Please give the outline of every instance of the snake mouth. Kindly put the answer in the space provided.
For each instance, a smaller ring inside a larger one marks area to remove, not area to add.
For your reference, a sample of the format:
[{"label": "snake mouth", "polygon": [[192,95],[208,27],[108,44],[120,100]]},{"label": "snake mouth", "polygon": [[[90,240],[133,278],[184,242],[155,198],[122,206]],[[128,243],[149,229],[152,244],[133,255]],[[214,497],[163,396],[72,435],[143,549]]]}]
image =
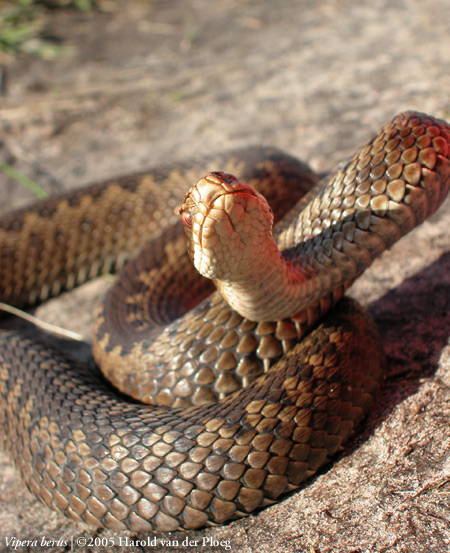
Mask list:
[{"label": "snake mouth", "polygon": [[259,196],[257,192],[250,186],[242,183],[232,174],[219,171],[215,171],[208,174],[197,182],[186,194],[184,201],[180,207],[174,210],[176,214],[181,214],[186,211],[191,210],[193,206],[201,204],[207,207],[215,202],[221,195],[245,192],[255,197]]},{"label": "snake mouth", "polygon": [[257,198],[258,194],[253,188],[248,185],[241,183],[234,175],[220,171],[216,171],[208,174],[198,182],[196,186],[200,193],[199,202],[206,206],[214,206],[215,202],[222,196],[242,193],[246,193]]},{"label": "snake mouth", "polygon": [[198,210],[202,213],[203,217],[199,217],[199,221],[198,233],[200,245],[203,247],[205,241],[203,240],[204,234],[208,234],[204,223],[209,218],[219,223],[226,220],[234,233],[236,229],[231,214],[234,205],[238,201],[243,207],[244,211],[247,211],[247,199],[242,203],[235,198],[240,197],[250,197],[257,198],[260,196],[251,186],[241,183],[234,175],[220,171],[216,171],[210,173],[200,180],[196,186],[200,193],[200,197],[197,204]]},{"label": "snake mouth", "polygon": [[[199,238],[200,245],[201,247],[203,242],[201,238],[204,220],[209,217],[218,220],[227,218],[232,205],[231,196],[238,194],[244,194],[255,198],[261,196],[250,186],[242,183],[232,174],[221,171],[215,171],[208,174],[197,182],[186,194],[184,201],[180,206],[174,210],[175,214],[180,215],[182,222],[189,232],[196,232]],[[230,196],[230,202],[225,198]]]}]

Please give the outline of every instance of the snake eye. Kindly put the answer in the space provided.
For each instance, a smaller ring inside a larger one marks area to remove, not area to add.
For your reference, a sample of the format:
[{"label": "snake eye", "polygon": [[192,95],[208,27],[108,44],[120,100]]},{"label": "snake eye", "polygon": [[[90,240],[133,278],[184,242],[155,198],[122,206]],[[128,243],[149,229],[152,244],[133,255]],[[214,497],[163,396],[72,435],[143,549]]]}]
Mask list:
[{"label": "snake eye", "polygon": [[181,214],[181,219],[184,226],[188,228],[192,228],[192,218],[190,213],[186,211],[183,211]]}]

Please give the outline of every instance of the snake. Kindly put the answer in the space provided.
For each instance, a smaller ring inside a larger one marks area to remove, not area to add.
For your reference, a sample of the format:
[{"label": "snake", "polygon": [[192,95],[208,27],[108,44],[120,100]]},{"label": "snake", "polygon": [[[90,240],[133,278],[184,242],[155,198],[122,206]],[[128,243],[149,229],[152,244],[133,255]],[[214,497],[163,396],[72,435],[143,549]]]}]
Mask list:
[{"label": "snake", "polygon": [[[104,182],[18,210],[0,219],[0,300],[16,306],[31,306],[104,272],[122,268],[97,316],[92,344],[96,365],[83,363],[34,336],[11,330],[0,329],[0,443],[12,458],[29,490],[51,509],[91,526],[138,532],[193,530],[246,516],[296,490],[344,447],[377,397],[386,375],[387,363],[378,331],[365,310],[343,293],[381,253],[437,210],[450,188],[450,125],[441,119],[411,111],[398,115],[350,159],[340,164],[332,177],[320,179],[306,165],[274,148],[250,148]],[[262,194],[279,198],[273,211]],[[197,181],[183,199],[184,190]]]}]

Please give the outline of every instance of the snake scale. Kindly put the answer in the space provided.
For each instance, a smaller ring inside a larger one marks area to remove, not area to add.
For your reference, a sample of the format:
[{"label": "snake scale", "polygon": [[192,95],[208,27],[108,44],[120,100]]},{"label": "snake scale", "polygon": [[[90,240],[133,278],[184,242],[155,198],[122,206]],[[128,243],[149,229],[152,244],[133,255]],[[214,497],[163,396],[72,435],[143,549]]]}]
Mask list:
[{"label": "snake scale", "polygon": [[[100,184],[14,213],[0,220],[0,299],[15,305],[33,304],[113,267],[120,268],[128,257],[152,238],[109,291],[97,322],[92,351],[107,376],[124,395],[117,392],[93,369],[14,331],[0,330],[0,441],[17,465],[28,488],[46,505],[80,522],[120,530],[165,532],[227,522],[276,501],[283,494],[297,488],[336,453],[364,416],[383,382],[386,363],[376,329],[361,307],[341,295],[379,254],[433,213],[444,200],[450,185],[450,126],[445,122],[420,113],[401,113],[329,179],[319,182],[307,167],[273,149],[252,149],[215,159],[214,164],[183,166]],[[161,230],[161,221],[174,222],[173,208],[182,200],[179,190],[211,167],[227,170],[250,184],[262,183],[265,195],[275,188],[280,197],[280,214],[306,194],[275,228],[275,237],[286,261],[303,266],[311,303],[291,317],[279,321],[253,322],[232,311],[209,281],[198,277],[185,251],[182,223]],[[277,190],[281,180],[294,191]],[[141,405],[127,396],[157,405]],[[171,177],[171,188],[161,186]]]}]

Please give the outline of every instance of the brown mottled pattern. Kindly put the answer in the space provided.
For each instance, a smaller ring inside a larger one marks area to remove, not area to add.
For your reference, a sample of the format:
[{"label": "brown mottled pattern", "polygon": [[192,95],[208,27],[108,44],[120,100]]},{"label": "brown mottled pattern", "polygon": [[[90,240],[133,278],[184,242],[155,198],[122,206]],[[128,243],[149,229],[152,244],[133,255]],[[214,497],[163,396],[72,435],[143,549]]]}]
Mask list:
[{"label": "brown mottled pattern", "polygon": [[[177,220],[174,210],[180,204],[187,188],[205,172],[223,166],[256,184],[261,181],[265,193],[279,198],[280,212],[286,212],[292,205],[293,199],[289,197],[289,186],[293,187],[295,200],[316,181],[316,176],[305,165],[273,148],[261,148],[255,147],[214,156],[130,176],[118,178],[54,198],[14,212],[0,220],[0,301],[19,306],[39,302],[82,283],[100,274],[121,268],[128,259]],[[281,181],[287,183],[288,187],[280,189],[276,184]]]},{"label": "brown mottled pattern", "polygon": [[141,406],[120,398],[106,386],[101,378],[84,367],[67,360],[59,353],[11,333],[1,333],[0,406],[1,441],[14,458],[30,490],[46,504],[74,519],[119,530],[129,529],[134,531],[192,529],[244,515],[273,502],[283,493],[296,488],[334,454],[360,421],[379,389],[383,377],[384,359],[376,331],[364,312],[347,299],[323,324],[289,352],[282,362],[257,379],[250,388],[232,395],[220,403],[187,409]]},{"label": "brown mottled pattern", "polygon": [[[160,402],[160,406],[137,405],[114,393],[95,372],[15,333],[0,332],[0,438],[13,457],[31,491],[50,507],[92,525],[135,531],[193,529],[243,516],[297,487],[335,454],[365,414],[384,379],[385,360],[376,330],[360,307],[344,298],[319,326],[298,343],[296,339],[336,302],[350,282],[383,250],[433,212],[448,192],[450,131],[448,124],[420,114],[401,114],[329,181],[319,186],[316,198],[287,215],[276,232],[287,259],[300,260],[310,271],[311,306],[291,320],[256,324],[234,314],[215,293],[180,320],[171,322],[192,306],[192,294],[202,298],[209,288],[193,274],[183,254],[180,227],[169,230],[124,270],[128,280],[114,286],[98,322],[95,355],[107,361],[106,372],[129,394]],[[92,261],[86,239],[69,240],[63,230],[63,215],[73,209],[82,228],[92,229],[92,219],[82,214],[82,207],[111,202],[111,197],[124,193],[120,185],[105,184],[90,198],[88,192],[22,214],[3,226],[2,270],[7,264],[19,231],[26,229],[27,249],[37,244],[43,249],[49,235],[75,255],[75,241],[82,245],[78,262],[68,258],[61,266],[33,282],[33,270],[38,272],[47,254],[27,263],[23,252],[9,265],[16,271],[2,282],[3,296],[19,303],[45,297],[88,276],[85,260]],[[253,161],[259,176],[269,184],[296,164],[271,151],[263,162],[258,153]],[[110,220],[110,236],[117,236],[113,224],[127,220],[140,220],[142,198],[123,211],[117,205]],[[246,161],[253,149],[230,169],[231,162],[221,168],[245,180]],[[164,285],[168,290],[167,300],[153,295]],[[178,273],[167,272],[168,263],[178,260]],[[311,184],[315,178],[303,168],[296,168]],[[139,193],[134,185],[128,191],[128,202]],[[131,364],[141,366],[136,377],[130,370]],[[124,257],[122,246],[110,249]],[[97,268],[111,262],[96,260]],[[119,298],[125,298],[125,307],[119,307]],[[250,385],[235,392],[239,383]],[[45,221],[53,230],[46,235]],[[151,379],[143,382],[148,368]]]}]

